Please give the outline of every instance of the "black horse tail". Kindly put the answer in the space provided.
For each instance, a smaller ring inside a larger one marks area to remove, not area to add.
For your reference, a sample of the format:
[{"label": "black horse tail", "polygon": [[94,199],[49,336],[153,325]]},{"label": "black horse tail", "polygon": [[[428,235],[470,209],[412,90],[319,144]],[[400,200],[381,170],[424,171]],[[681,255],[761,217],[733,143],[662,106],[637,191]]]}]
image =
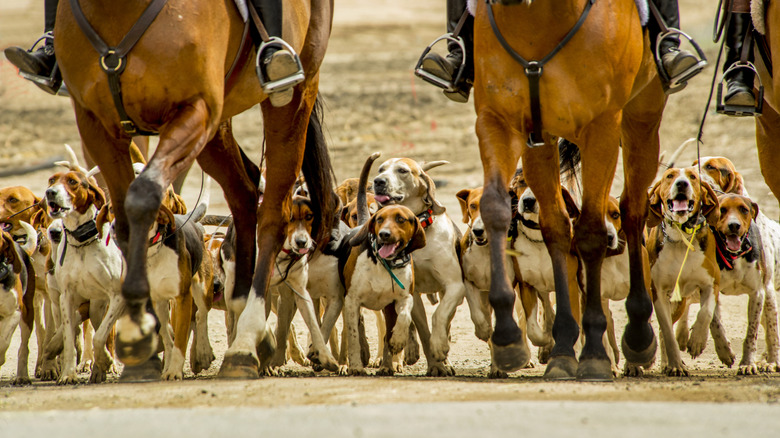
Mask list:
[{"label": "black horse tail", "polygon": [[575,176],[578,171],[581,160],[580,149],[576,144],[561,138],[558,144],[559,154],[559,160],[560,172],[562,176],[569,176],[567,177]]},{"label": "black horse tail", "polygon": [[334,227],[336,219],[337,196],[334,191],[335,183],[335,176],[322,129],[322,103],[318,95],[310,116],[306,135],[305,148],[302,167],[302,171],[308,187],[314,218],[312,226],[312,236],[318,243],[319,247],[327,243],[330,235],[330,230]]}]

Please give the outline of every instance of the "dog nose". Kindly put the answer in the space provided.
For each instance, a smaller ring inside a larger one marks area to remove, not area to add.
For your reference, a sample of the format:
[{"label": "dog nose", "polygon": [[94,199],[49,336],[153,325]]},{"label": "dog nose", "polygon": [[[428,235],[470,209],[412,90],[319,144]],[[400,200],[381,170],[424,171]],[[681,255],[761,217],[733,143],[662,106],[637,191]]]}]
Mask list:
[{"label": "dog nose", "polygon": [[471,230],[475,236],[476,237],[482,237],[484,234],[484,229],[479,228],[475,228]]},{"label": "dog nose", "polygon": [[46,195],[47,199],[51,199],[55,197],[56,195],[56,191],[52,188],[48,188],[45,192],[45,197]]},{"label": "dog nose", "polygon": [[612,247],[615,240],[615,236],[612,234],[608,234],[607,236],[608,242],[608,246],[611,247]]},{"label": "dog nose", "polygon": [[682,190],[687,189],[688,185],[689,185],[687,181],[685,180],[680,180],[676,182],[675,185],[678,190]]},{"label": "dog nose", "polygon": [[728,224],[728,228],[730,232],[735,232],[735,233],[739,231],[741,227],[741,224],[737,222],[732,222]]},{"label": "dog nose", "polygon": [[391,235],[391,234],[389,230],[384,229],[379,231],[378,236],[379,237],[383,240],[387,240]]},{"label": "dog nose", "polygon": [[307,239],[304,237],[296,237],[294,241],[298,248],[302,248],[306,247],[308,243],[308,239]]},{"label": "dog nose", "polygon": [[524,210],[525,211],[533,210],[534,206],[535,206],[536,200],[534,197],[525,197],[527,198],[523,198],[522,202]]},{"label": "dog nose", "polygon": [[379,191],[387,186],[387,180],[383,177],[378,177],[373,180],[373,187],[375,191]]}]

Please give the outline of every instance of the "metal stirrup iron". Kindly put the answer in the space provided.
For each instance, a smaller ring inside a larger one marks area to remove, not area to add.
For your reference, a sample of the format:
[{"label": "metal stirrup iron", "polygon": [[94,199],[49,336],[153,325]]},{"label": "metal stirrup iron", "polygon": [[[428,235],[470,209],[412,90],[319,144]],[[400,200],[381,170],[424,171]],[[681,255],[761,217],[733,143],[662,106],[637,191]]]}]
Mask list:
[{"label": "metal stirrup iron", "polygon": [[[717,96],[716,112],[722,114],[733,116],[759,116],[762,114],[764,97],[764,87],[759,74],[754,64],[748,61],[749,53],[754,41],[752,36],[754,28],[751,20],[748,25],[739,60],[731,65],[727,70],[723,72],[721,81],[718,85]],[[754,76],[758,81],[758,96],[755,96],[755,106],[747,105],[730,105],[725,103],[723,90],[726,79],[730,74],[735,73],[740,70],[747,70],[752,72]]]},{"label": "metal stirrup iron", "polygon": [[[270,37],[253,5],[248,4],[248,8],[252,19],[263,42],[258,47],[255,61],[256,73],[263,92],[267,95],[290,88],[304,81],[305,76],[302,64],[298,55],[291,45],[280,38],[274,37]],[[285,49],[291,53],[297,65],[297,71],[290,75],[273,81],[269,80],[264,73],[261,66],[263,53],[271,47],[275,47],[279,49]]]},{"label": "metal stirrup iron", "polygon": [[[664,91],[667,95],[675,93],[685,88],[688,80],[700,72],[708,63],[705,55],[702,49],[689,35],[678,29],[668,27],[665,22],[658,9],[652,0],[648,0],[648,5],[659,25],[661,32],[658,36],[656,41],[655,60]],[[665,40],[676,36],[681,36],[687,40],[697,53],[698,60],[695,64],[676,76],[670,77],[663,66],[662,58],[660,54],[661,43]]]},{"label": "metal stirrup iron", "polygon": [[[465,43],[462,37],[460,37],[460,33],[469,15],[468,9],[462,15],[458,23],[451,33],[446,33],[436,39],[428,45],[419,58],[414,70],[415,75],[429,83],[442,89],[447,92],[457,92],[457,85],[460,81],[465,70],[467,53]],[[424,69],[422,65],[425,58],[431,50],[434,45],[443,40],[450,41],[458,44],[463,55],[460,64],[451,81],[448,81],[433,74]]]}]

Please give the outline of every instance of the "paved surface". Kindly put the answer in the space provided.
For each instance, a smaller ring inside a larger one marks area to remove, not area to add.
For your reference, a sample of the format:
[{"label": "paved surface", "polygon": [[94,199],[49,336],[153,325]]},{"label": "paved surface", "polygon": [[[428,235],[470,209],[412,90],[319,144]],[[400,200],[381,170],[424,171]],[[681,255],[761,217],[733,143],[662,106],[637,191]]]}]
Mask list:
[{"label": "paved surface", "polygon": [[467,402],[461,403],[296,406],[265,409],[233,408],[158,409],[15,412],[0,413],[0,436],[22,436],[92,437],[109,436],[113,438],[162,436],[169,437],[245,437],[282,436],[294,437],[307,436],[370,437],[374,438],[402,436],[411,437],[568,436],[629,437],[761,437],[776,436],[780,426],[780,407],[770,404],[659,403],[577,402]]}]

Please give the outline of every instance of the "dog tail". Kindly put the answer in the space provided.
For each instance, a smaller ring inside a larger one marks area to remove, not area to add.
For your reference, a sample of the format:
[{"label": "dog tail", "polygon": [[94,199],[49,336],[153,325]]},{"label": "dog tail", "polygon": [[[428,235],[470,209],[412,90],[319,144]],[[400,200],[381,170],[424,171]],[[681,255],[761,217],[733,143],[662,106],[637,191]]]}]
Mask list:
[{"label": "dog tail", "polygon": [[208,208],[210,200],[210,196],[212,179],[207,175],[204,174],[204,184],[201,196],[200,197],[198,203],[191,213],[191,217],[193,221],[198,222],[202,222],[206,215]]},{"label": "dog tail", "polygon": [[369,156],[364,164],[359,177],[358,190],[356,198],[358,222],[358,226],[361,226],[368,221],[370,215],[369,214],[366,191],[368,176],[374,162],[382,154],[379,152],[375,152]]},{"label": "dog tail", "polygon": [[28,256],[32,256],[36,249],[38,244],[37,239],[37,233],[35,229],[28,223],[24,221],[19,221],[20,226],[24,229],[27,237],[25,245],[20,245],[20,247]]},{"label": "dog tail", "polygon": [[338,199],[334,191],[335,183],[335,176],[322,129],[322,107],[321,98],[318,96],[309,119],[306,138],[302,169],[309,191],[314,217],[312,228],[312,235],[319,246],[326,244],[331,231],[337,219],[336,210]]}]

